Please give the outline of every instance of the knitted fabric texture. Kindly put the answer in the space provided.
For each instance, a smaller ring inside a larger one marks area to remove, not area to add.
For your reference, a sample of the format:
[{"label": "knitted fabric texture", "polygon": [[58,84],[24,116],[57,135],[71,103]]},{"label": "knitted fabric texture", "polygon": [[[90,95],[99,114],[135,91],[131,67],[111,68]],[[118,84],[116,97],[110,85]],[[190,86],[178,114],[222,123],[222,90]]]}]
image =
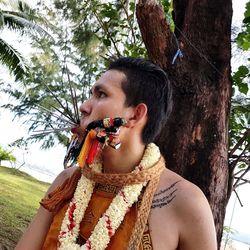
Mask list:
[{"label": "knitted fabric texture", "polygon": [[55,189],[55,190],[48,194],[48,196],[42,199],[40,203],[44,208],[51,212],[56,212],[58,211],[62,208],[64,204],[72,198],[76,188],[78,182],[81,176],[81,172],[80,168],[77,168],[71,177],[65,180],[62,185]]},{"label": "knitted fabric texture", "polygon": [[71,177],[66,180],[61,186],[54,191],[49,194],[47,198],[42,199],[41,204],[42,206],[51,212],[57,212],[66,202],[72,198],[81,175],[82,174],[87,178],[94,181],[95,183],[106,184],[114,185],[120,187],[127,185],[130,185],[142,183],[147,183],[147,185],[142,198],[136,221],[135,226],[132,232],[128,247],[129,250],[137,249],[140,243],[141,238],[143,234],[150,210],[153,197],[159,181],[160,176],[163,170],[165,165],[163,157],[161,157],[159,161],[150,168],[135,173],[121,174],[111,174],[99,173],[94,171],[86,165],[81,171],[79,167]]},{"label": "knitted fabric texture", "polygon": [[145,182],[148,182],[147,186],[145,190],[142,198],[134,228],[132,232],[128,247],[129,250],[133,250],[138,249],[147,221],[149,214],[152,202],[153,196],[155,192],[158,185],[160,176],[165,167],[165,162],[162,156],[159,161],[150,168],[141,171],[137,173],[121,174],[110,174],[98,173],[92,170],[88,167],[83,168],[82,172],[85,177],[98,183],[103,184],[108,184],[118,186],[137,184]]},{"label": "knitted fabric texture", "polygon": [[156,164],[158,164],[158,172],[156,172],[155,176],[149,181],[145,191],[143,195],[140,207],[137,215],[137,219],[131,235],[131,237],[128,245],[128,249],[131,250],[138,249],[143,233],[145,229],[145,225],[146,225],[149,214],[150,211],[153,198],[155,192],[159,182],[160,176],[165,166],[165,164],[163,158],[161,157],[160,161]]},{"label": "knitted fabric texture", "polygon": [[122,187],[123,186],[137,184],[143,183],[148,181],[154,178],[159,175],[159,172],[162,168],[161,164],[159,164],[160,161],[164,162],[163,158],[161,156],[161,158],[158,162],[148,169],[142,170],[136,173],[119,174],[110,174],[100,173],[93,171],[90,167],[86,166],[82,169],[82,172],[85,177],[95,182],[96,183],[113,185]]}]

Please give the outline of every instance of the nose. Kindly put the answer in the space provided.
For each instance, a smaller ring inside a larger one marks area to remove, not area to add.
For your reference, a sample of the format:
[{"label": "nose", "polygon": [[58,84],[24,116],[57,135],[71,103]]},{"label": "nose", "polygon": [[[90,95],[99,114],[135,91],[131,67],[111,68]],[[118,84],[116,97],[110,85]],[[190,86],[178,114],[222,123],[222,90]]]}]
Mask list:
[{"label": "nose", "polygon": [[92,109],[91,102],[91,98],[83,102],[80,106],[80,112],[85,116],[89,115],[90,114]]}]

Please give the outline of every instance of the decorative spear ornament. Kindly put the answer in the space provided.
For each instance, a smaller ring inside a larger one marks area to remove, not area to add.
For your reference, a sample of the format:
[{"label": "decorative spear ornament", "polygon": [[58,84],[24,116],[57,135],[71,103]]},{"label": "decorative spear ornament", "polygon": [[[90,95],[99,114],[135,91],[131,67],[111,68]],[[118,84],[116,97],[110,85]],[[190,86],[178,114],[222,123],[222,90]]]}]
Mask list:
[{"label": "decorative spear ornament", "polygon": [[123,118],[118,117],[116,118],[105,118],[101,120],[97,120],[90,123],[87,127],[85,132],[84,139],[80,143],[77,134],[73,134],[71,141],[64,159],[64,167],[67,168],[71,166],[77,162],[80,167],[84,166],[85,162],[90,165],[94,159],[100,152],[103,147],[107,145],[115,149],[119,148],[121,144],[119,137],[120,127],[126,125],[127,121]]}]

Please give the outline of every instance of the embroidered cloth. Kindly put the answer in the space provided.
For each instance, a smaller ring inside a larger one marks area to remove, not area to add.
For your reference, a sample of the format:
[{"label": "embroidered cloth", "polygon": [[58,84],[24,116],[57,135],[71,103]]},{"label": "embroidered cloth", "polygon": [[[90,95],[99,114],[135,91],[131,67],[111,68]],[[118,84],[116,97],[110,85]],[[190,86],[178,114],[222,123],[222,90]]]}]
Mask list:
[{"label": "embroidered cloth", "polygon": [[[112,201],[114,197],[119,190],[119,188],[110,185],[106,185],[96,184],[96,187],[92,196],[85,214],[80,226],[80,235],[78,241],[80,245],[84,244],[91,234],[91,233],[98,221],[101,216],[106,210]],[[129,211],[125,216],[124,220],[121,224],[112,238],[106,250],[127,250],[127,246],[136,220],[137,212],[137,205],[136,203]],[[51,225],[44,244],[42,250],[57,250],[57,240],[63,218],[68,207],[69,203],[66,203],[55,216]],[[147,224],[138,250],[148,250],[153,249],[148,226]]]}]

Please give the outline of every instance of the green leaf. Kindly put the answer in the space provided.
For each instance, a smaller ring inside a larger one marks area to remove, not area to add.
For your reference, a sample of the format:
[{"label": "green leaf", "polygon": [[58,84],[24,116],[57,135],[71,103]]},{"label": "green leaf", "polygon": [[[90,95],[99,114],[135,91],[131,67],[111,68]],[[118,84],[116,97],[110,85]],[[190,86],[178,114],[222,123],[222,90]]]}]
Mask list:
[{"label": "green leaf", "polygon": [[250,23],[250,16],[247,17],[243,19],[243,23],[248,24]]},{"label": "green leaf", "polygon": [[131,12],[134,12],[135,8],[135,1],[131,1],[130,3],[129,1],[129,8]]},{"label": "green leaf", "polygon": [[248,87],[247,83],[244,82],[244,78],[245,80],[248,76],[249,78],[249,70],[245,65],[244,67],[243,65],[238,68],[237,73],[236,71],[232,77],[233,79],[233,84],[237,86],[240,92],[246,95],[248,91]]},{"label": "green leaf", "polygon": [[162,0],[160,1],[163,6],[164,10],[164,11],[166,14],[170,12],[169,11],[171,7],[171,0]]},{"label": "green leaf", "polygon": [[108,39],[103,39],[103,41],[104,45],[108,47],[111,46],[111,41]]},{"label": "green leaf", "polygon": [[247,50],[250,48],[250,33],[246,32],[243,32],[239,33],[236,39],[237,45],[241,48],[246,51]]},{"label": "green leaf", "polygon": [[247,95],[249,89],[247,83],[240,82],[242,83],[238,84],[239,90],[240,92],[246,95]]},{"label": "green leaf", "polygon": [[102,9],[101,13],[104,17],[113,18],[115,18],[117,14],[116,10],[110,9],[107,10],[107,9],[103,10]]},{"label": "green leaf", "polygon": [[246,164],[243,163],[239,165],[238,168],[241,169],[242,169],[246,168]]},{"label": "green leaf", "polygon": [[[246,5],[246,9],[244,15],[245,19],[244,20],[248,18],[249,16],[250,18],[250,2],[247,2]],[[244,22],[244,21],[243,20],[243,22]],[[248,22],[249,22],[249,21],[248,20]]]}]

